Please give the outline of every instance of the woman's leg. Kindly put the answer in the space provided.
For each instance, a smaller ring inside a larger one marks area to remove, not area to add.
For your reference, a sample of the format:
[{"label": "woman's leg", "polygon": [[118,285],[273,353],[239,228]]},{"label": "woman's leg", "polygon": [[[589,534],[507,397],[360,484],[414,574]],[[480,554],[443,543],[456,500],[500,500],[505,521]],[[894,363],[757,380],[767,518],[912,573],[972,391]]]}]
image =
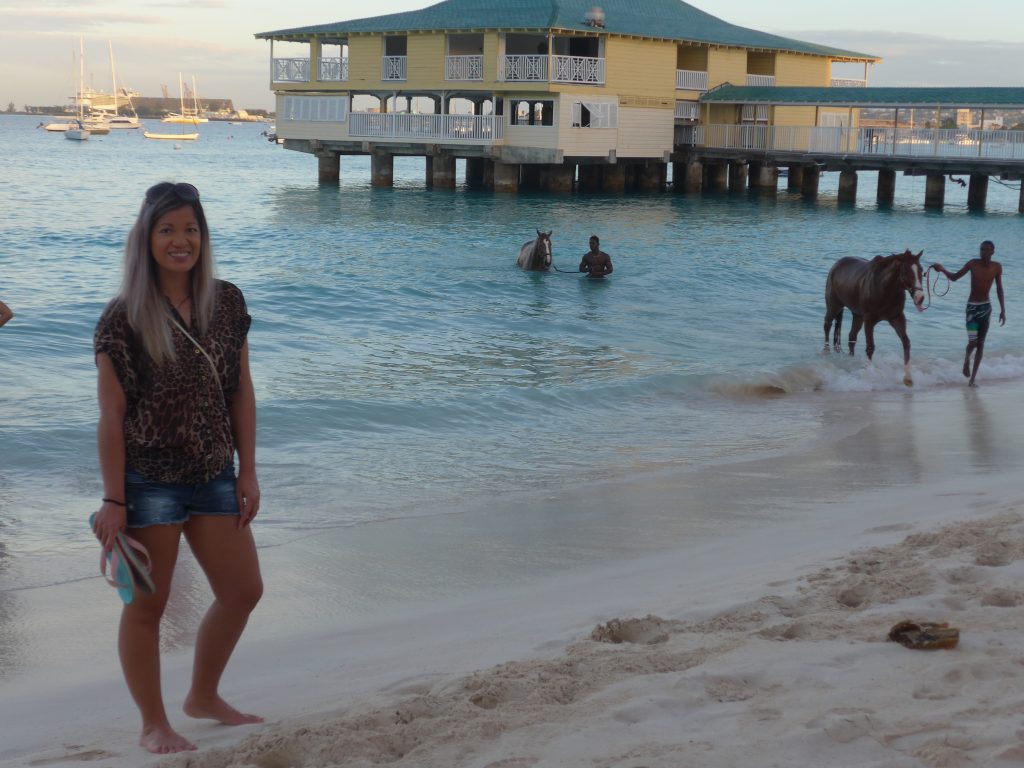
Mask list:
[{"label": "woman's leg", "polygon": [[206,575],[215,598],[200,626],[197,638],[191,690],[186,698],[183,709],[191,717],[214,719],[229,725],[263,722],[261,717],[242,713],[232,707],[221,698],[218,691],[220,679],[252,611],[262,595],[263,587],[255,545],[250,526],[238,528],[238,516],[193,515],[185,525],[184,533],[195,556]]},{"label": "woman's leg", "polygon": [[182,529],[180,525],[153,525],[143,528],[128,529],[128,534],[145,546],[149,553],[156,592],[150,596],[136,592],[132,603],[124,606],[119,629],[118,646],[120,661],[129,690],[140,712],[142,723],[141,745],[151,752],[159,754],[193,750],[195,746],[171,728],[165,710],[161,689],[159,647],[160,622],[168,599]]}]

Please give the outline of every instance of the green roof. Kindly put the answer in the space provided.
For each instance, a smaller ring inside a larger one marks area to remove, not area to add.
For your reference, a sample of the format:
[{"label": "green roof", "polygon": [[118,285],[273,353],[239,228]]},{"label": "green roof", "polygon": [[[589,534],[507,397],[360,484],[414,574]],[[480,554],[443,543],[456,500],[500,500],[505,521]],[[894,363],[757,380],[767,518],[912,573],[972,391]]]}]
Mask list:
[{"label": "green roof", "polygon": [[786,106],[839,106],[861,108],[935,108],[1024,108],[1024,87],[911,87],[907,88],[891,87],[805,87],[737,86],[726,84],[701,95],[701,103],[746,104],[768,104]]},{"label": "green roof", "polygon": [[499,30],[561,30],[593,33],[596,29],[584,22],[587,12],[598,5],[605,13],[604,33],[759,49],[795,52],[844,59],[877,61],[879,57],[778,36],[731,24],[679,0],[446,0],[420,10],[312,26],[258,33],[256,38],[273,39],[319,36],[343,36],[364,33],[392,33],[438,31]]}]

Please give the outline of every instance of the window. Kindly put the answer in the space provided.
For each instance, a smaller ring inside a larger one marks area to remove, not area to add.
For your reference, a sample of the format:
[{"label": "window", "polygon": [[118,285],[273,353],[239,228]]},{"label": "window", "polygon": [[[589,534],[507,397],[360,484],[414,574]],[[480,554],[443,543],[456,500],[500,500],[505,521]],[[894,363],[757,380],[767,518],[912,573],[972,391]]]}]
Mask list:
[{"label": "window", "polygon": [[295,121],[322,122],[343,122],[347,119],[348,105],[348,96],[284,96],[282,115],[284,120]]},{"label": "window", "polygon": [[572,127],[587,128],[617,128],[617,122],[618,104],[615,102],[589,101],[573,101],[572,110]]},{"label": "window", "polygon": [[528,126],[553,126],[554,102],[549,100],[512,100],[511,105],[511,125]]}]

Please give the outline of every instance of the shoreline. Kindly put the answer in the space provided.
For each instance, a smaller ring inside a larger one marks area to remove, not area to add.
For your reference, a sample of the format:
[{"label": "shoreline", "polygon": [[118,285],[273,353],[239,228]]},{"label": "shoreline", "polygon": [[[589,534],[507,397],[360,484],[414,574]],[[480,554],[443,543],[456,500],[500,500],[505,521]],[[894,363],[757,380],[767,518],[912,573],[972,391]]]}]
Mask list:
[{"label": "shoreline", "polygon": [[[192,633],[208,597],[194,566],[181,567],[165,626],[165,692],[173,724],[201,747],[189,766],[227,766],[218,750],[238,747],[250,735],[264,754],[285,743],[291,760],[305,755],[294,729],[311,727],[332,745],[369,716],[386,742],[396,725],[381,721],[383,711],[411,711],[413,725],[451,716],[481,728],[445,747],[434,740],[438,722],[418,736],[427,752],[410,751],[403,765],[480,766],[517,757],[528,742],[546,746],[520,765],[591,765],[572,733],[614,731],[640,714],[594,721],[584,712],[544,729],[527,712],[506,723],[494,719],[532,696],[533,682],[562,665],[617,665],[618,654],[638,654],[660,669],[658,654],[685,655],[730,646],[689,669],[645,672],[608,681],[561,681],[584,694],[572,704],[588,711],[609,698],[662,700],[670,715],[649,708],[657,743],[670,723],[705,721],[721,702],[672,699],[674,686],[690,674],[723,680],[748,679],[759,666],[787,665],[795,679],[823,674],[839,643],[877,679],[879,659],[900,660],[876,635],[882,621],[866,606],[834,606],[799,627],[786,606],[825,584],[836,585],[837,562],[850,562],[858,548],[901,547],[908,534],[930,536],[937,526],[993,518],[1022,509],[1013,452],[1003,455],[1003,441],[1016,432],[1018,417],[979,423],[976,433],[964,432],[963,413],[941,415],[964,395],[952,391],[938,396],[855,400],[805,449],[688,473],[663,473],[537,494],[516,519],[507,514],[522,498],[463,514],[406,519],[317,533],[303,540],[260,550],[268,591],[225,676],[225,697],[268,718],[268,725],[231,729],[189,721],[176,712],[187,683]],[[134,766],[151,759],[136,747],[136,716],[122,683],[112,645],[119,604],[97,578],[35,592],[10,642],[49,656],[5,683],[0,702],[13,716],[0,726],[0,766],[77,763],[88,753],[110,768]],[[1004,574],[1023,575],[1016,559],[1003,568],[949,563],[953,554],[921,563],[917,581],[938,585],[904,609],[926,619],[958,621],[963,612],[939,589],[981,584],[1012,606],[1016,598],[1010,585],[996,583]],[[635,642],[607,647],[587,639],[594,627],[619,618],[639,637],[649,629],[635,622],[651,614],[667,623],[654,628],[670,639],[651,647]],[[775,654],[777,638],[757,634],[788,621],[809,662]],[[818,629],[849,624],[851,610],[871,617],[872,631],[818,638]],[[1019,386],[986,388],[990,408],[1015,400]],[[900,478],[882,472],[872,481],[860,476],[883,461],[895,467]],[[968,665],[988,663],[967,625],[962,647],[982,653]],[[716,756],[690,756],[694,765],[742,765]],[[643,765],[674,765],[671,749],[661,757],[645,755]],[[722,637],[692,627],[739,623]],[[829,437],[869,402],[864,421]],[[875,599],[887,622],[903,604]],[[740,619],[754,611],[773,620],[763,626]],[[53,748],[53,722],[61,723],[60,748]],[[736,706],[762,695],[742,689]],[[966,573],[961,584],[939,573]],[[982,635],[1004,644],[1004,634]]]}]

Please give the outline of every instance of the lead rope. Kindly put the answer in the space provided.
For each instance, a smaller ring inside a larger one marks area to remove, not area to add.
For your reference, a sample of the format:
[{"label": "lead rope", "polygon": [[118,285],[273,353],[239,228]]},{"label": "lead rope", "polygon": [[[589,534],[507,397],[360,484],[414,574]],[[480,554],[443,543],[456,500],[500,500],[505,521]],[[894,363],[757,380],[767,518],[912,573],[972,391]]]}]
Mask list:
[{"label": "lead rope", "polygon": [[[925,272],[924,279],[925,285],[927,289],[927,302],[922,311],[930,307],[932,302],[933,289],[936,291],[934,295],[939,298],[945,297],[949,292],[951,288],[951,281],[932,266],[929,266]],[[939,278],[944,278],[946,281],[945,291],[938,293],[937,289],[939,282]],[[934,270],[935,273],[934,286],[930,274]]]}]

